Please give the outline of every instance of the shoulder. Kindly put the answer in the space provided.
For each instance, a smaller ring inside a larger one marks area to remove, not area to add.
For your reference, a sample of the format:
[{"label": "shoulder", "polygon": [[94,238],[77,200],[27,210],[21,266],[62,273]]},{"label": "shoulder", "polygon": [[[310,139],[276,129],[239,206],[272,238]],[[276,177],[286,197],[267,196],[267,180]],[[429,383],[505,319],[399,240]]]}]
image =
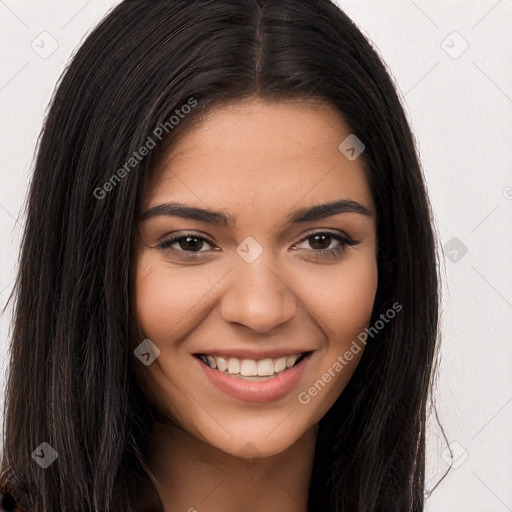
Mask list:
[{"label": "shoulder", "polygon": [[130,497],[130,504],[132,509],[136,512],[164,512],[163,504],[155,487],[154,484],[144,477],[139,479],[130,481],[129,489]]},{"label": "shoulder", "polygon": [[[138,485],[133,485],[130,491],[132,501],[131,506],[132,510],[139,512],[163,512],[163,505],[155,488],[150,482],[145,481],[144,483],[139,482]],[[21,499],[21,496],[12,485],[8,484],[3,478],[0,478],[0,512],[31,512],[31,506],[27,505],[28,501]]]}]

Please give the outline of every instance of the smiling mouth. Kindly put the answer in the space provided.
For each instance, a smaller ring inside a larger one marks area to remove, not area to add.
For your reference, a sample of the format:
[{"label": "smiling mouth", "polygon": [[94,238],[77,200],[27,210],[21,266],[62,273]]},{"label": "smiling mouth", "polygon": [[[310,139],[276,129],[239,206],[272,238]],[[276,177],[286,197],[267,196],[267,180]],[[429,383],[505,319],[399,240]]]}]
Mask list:
[{"label": "smiling mouth", "polygon": [[267,358],[258,360],[252,359],[241,359],[233,357],[227,357],[217,356],[210,354],[198,354],[197,357],[207,366],[220,372],[233,377],[244,380],[254,380],[258,381],[271,379],[302,362],[311,352],[306,352],[277,358]]}]

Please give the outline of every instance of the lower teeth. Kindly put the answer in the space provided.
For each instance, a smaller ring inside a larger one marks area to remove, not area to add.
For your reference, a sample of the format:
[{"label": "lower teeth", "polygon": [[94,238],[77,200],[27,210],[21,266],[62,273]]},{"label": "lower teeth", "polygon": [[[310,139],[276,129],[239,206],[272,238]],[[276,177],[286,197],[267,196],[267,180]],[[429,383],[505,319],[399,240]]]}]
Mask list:
[{"label": "lower teeth", "polygon": [[[233,375],[226,372],[221,372],[233,377],[238,378],[244,380],[255,381],[268,380],[274,378],[274,377],[279,374],[275,374],[271,376],[243,376],[240,374],[235,374]],[[281,372],[280,372],[278,373],[283,373]]]}]

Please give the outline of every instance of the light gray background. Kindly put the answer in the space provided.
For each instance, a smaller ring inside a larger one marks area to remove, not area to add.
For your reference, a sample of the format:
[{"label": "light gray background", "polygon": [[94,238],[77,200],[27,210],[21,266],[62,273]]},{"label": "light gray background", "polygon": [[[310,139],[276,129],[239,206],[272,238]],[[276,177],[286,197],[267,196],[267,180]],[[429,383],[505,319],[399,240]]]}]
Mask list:
[{"label": "light gray background", "polygon": [[[438,226],[441,245],[445,246],[444,319],[442,354],[436,399],[439,414],[454,454],[454,467],[428,500],[429,512],[512,512],[512,341],[512,221],[512,0],[378,0],[338,1],[371,40],[388,65],[401,92],[418,142]],[[108,10],[120,2],[112,0],[0,0],[0,41],[1,45],[0,90],[1,115],[0,142],[0,309],[4,306],[12,288],[23,219],[21,215],[36,143],[47,106],[56,83],[73,51]],[[451,456],[435,422],[431,422],[429,433],[429,465],[427,481],[431,488],[446,470]],[[0,397],[3,401],[11,308],[0,316]]]}]

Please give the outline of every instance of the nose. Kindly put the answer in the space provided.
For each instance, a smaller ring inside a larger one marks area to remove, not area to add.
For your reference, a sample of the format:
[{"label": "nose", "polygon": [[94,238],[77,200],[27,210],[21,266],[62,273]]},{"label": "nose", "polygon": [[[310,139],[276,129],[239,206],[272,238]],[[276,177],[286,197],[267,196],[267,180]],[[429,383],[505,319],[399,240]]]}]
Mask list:
[{"label": "nose", "polygon": [[265,333],[291,320],[297,312],[297,297],[275,270],[270,268],[264,258],[260,257],[252,263],[247,263],[242,260],[238,261],[235,269],[229,273],[229,282],[221,301],[221,315],[225,321],[243,325],[258,333]]}]

